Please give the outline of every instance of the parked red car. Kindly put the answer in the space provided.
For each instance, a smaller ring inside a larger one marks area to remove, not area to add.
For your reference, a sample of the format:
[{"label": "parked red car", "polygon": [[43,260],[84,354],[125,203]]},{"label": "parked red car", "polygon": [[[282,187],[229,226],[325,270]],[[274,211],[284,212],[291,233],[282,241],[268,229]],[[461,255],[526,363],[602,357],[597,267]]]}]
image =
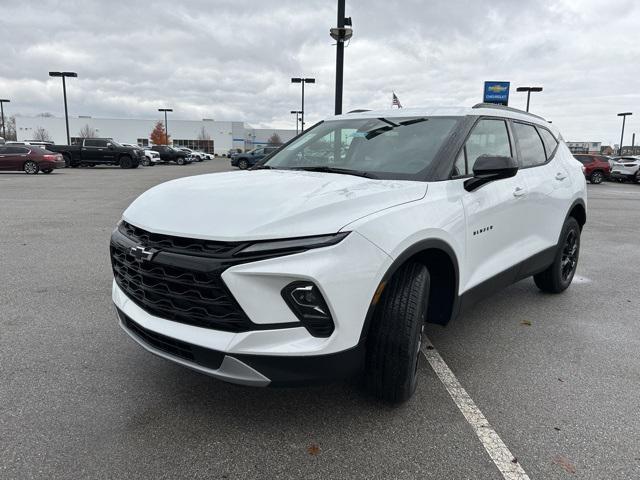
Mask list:
[{"label": "parked red car", "polygon": [[0,170],[24,171],[28,174],[37,174],[40,170],[47,175],[57,168],[63,168],[65,165],[62,155],[39,148],[32,145],[18,146],[20,145],[0,145]]},{"label": "parked red car", "polygon": [[611,166],[607,157],[601,155],[587,154],[577,154],[573,156],[584,165],[583,171],[587,179],[593,184],[600,184],[605,178],[609,178],[611,171]]}]

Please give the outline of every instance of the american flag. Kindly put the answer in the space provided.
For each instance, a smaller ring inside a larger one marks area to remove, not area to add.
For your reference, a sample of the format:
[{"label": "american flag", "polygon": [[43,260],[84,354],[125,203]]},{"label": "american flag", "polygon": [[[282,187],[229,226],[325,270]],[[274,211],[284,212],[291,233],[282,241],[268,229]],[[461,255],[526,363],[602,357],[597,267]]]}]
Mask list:
[{"label": "american flag", "polygon": [[398,98],[395,93],[396,92],[392,92],[392,106],[396,106],[399,108],[403,108]]}]

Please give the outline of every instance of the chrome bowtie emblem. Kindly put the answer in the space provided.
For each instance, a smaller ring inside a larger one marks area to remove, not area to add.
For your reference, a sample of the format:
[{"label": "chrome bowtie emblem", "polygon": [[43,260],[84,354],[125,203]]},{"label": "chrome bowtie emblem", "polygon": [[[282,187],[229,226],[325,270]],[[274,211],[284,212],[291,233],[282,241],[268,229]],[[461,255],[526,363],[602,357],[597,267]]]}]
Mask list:
[{"label": "chrome bowtie emblem", "polygon": [[159,251],[152,248],[145,248],[144,246],[138,245],[130,248],[130,253],[136,260],[141,261],[145,260],[148,261],[152,259],[154,255]]}]

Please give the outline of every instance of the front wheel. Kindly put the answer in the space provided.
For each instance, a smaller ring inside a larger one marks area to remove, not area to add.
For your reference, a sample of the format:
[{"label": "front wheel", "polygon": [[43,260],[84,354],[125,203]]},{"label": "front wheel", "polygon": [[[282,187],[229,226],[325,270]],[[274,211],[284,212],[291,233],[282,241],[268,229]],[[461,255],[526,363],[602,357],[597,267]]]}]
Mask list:
[{"label": "front wheel", "polygon": [[34,161],[29,160],[24,163],[23,170],[28,174],[37,174],[39,170],[39,168],[38,164]]},{"label": "front wheel", "polygon": [[151,162],[150,161],[147,157],[144,157],[142,161],[142,165],[146,167],[149,166],[150,166]]},{"label": "front wheel", "polygon": [[119,164],[120,168],[125,169],[131,168],[132,166],[132,161],[131,157],[125,155],[120,158]]},{"label": "front wheel", "polygon": [[430,282],[429,272],[425,266],[416,262],[405,265],[398,270],[387,285],[380,302],[376,309],[368,337],[365,370],[365,383],[368,390],[380,399],[393,403],[399,403],[408,400],[415,391],[417,383],[417,370],[423,331],[426,317]]},{"label": "front wheel", "polygon": [[240,159],[238,163],[238,167],[242,170],[244,170],[248,168],[248,163],[246,159]]},{"label": "front wheel", "polygon": [[537,287],[544,292],[551,293],[560,293],[568,288],[571,283],[576,271],[578,262],[580,245],[580,227],[575,218],[569,217],[564,224],[556,250],[554,261],[546,270],[534,276],[534,281]]},{"label": "front wheel", "polygon": [[176,161],[177,164],[180,165],[184,165],[185,163],[185,159],[181,157],[179,157]]},{"label": "front wheel", "polygon": [[590,183],[595,184],[599,184],[603,182],[604,177],[601,171],[594,171],[591,175],[590,179]]}]

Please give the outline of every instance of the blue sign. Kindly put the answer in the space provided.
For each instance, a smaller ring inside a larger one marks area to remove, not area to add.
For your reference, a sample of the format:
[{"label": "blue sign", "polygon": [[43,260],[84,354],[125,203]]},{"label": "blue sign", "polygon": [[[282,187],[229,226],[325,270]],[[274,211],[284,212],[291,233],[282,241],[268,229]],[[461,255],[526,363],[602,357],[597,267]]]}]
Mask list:
[{"label": "blue sign", "polygon": [[493,103],[508,106],[509,92],[510,82],[486,81],[484,84],[484,92],[483,103]]}]

